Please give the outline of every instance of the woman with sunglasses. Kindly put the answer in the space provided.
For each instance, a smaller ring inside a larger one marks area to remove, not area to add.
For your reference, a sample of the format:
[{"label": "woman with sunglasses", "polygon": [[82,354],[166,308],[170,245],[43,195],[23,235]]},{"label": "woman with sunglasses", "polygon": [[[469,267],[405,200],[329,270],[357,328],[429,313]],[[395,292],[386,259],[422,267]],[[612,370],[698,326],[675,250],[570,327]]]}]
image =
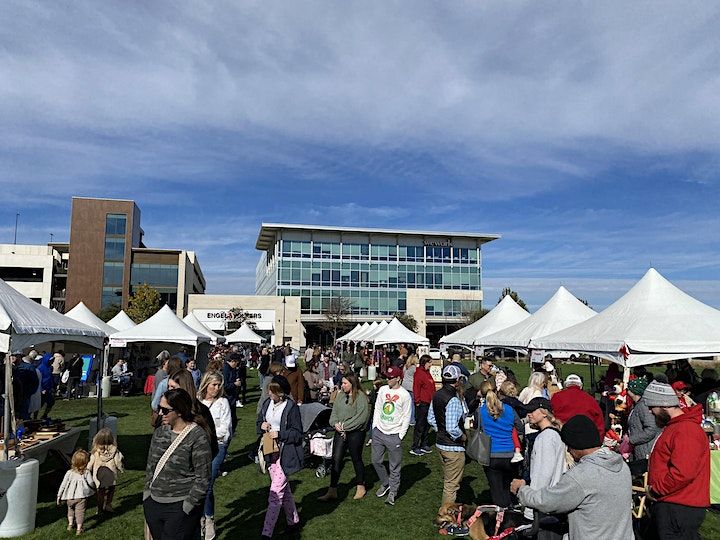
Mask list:
[{"label": "woman with sunglasses", "polygon": [[192,539],[196,536],[210,479],[212,457],[209,438],[205,430],[200,426],[204,421],[193,413],[191,396],[184,389],[173,389],[163,393],[158,410],[162,423],[153,434],[148,457],[143,495],[143,509],[148,528],[154,540]]},{"label": "woman with sunglasses", "polygon": [[290,475],[302,469],[303,461],[302,436],[303,432],[299,407],[293,400],[290,394],[290,385],[285,377],[275,375],[267,387],[269,396],[263,403],[256,421],[257,433],[261,435],[266,433],[277,442],[277,451],[266,453],[264,457],[271,482],[266,514],[261,539],[271,539],[281,508],[284,509],[287,522],[286,533],[291,534],[298,532],[300,527],[300,520],[288,479]]}]

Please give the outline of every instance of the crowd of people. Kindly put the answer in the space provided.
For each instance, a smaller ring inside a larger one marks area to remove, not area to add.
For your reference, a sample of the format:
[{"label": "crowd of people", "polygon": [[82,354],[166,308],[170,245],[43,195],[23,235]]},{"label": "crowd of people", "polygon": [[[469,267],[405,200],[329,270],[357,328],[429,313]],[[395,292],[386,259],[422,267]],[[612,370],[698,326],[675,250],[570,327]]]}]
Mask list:
[{"label": "crowd of people", "polygon": [[[472,374],[456,356],[443,362],[438,386],[431,373],[432,359],[427,355],[417,356],[410,346],[342,352],[310,347],[300,356],[289,347],[218,347],[212,351],[206,369],[201,373],[193,359],[160,352],[153,382],[150,419],[154,429],[147,464],[143,503],[148,539],[216,538],[214,482],[222,472],[229,445],[238,427],[237,409],[248,406],[248,370],[257,369],[261,395],[256,408],[257,462],[270,478],[268,504],[261,535],[271,539],[283,512],[288,535],[300,530],[301,520],[288,478],[303,468],[307,455],[300,409],[315,402],[331,408],[327,430],[332,433],[328,487],[317,502],[336,501],[345,460],[349,456],[354,471],[352,500],[362,500],[367,494],[368,480],[362,449],[370,445],[370,460],[378,480],[375,495],[393,507],[402,489],[403,441],[408,436],[411,456],[437,461],[444,481],[437,497],[444,503],[455,503],[468,461],[466,450],[473,430],[489,435],[488,457],[482,464],[489,487],[489,503],[537,521],[537,538],[633,538],[631,473],[627,461],[648,471],[647,495],[653,502],[653,525],[659,538],[696,538],[709,502],[709,446],[701,426],[703,395],[718,386],[716,373],[707,370],[698,378],[688,364],[680,363],[663,375],[635,369],[622,397],[616,387],[623,379],[612,364],[602,386],[603,400],[597,401],[580,376],[572,373],[563,378],[551,361],[536,365],[526,384],[521,384],[509,368],[499,369],[490,357],[483,357]],[[121,456],[113,439],[98,441],[98,458],[78,455],[57,499],[68,501],[68,527],[83,531],[84,498],[97,491],[100,508],[111,512],[114,479],[123,464],[107,456]],[[368,365],[377,365],[379,378],[365,391],[362,382]],[[103,481],[92,467],[101,460],[116,464]],[[445,532],[467,535],[467,525],[458,522]],[[118,377],[126,376],[122,362],[118,362]]]}]

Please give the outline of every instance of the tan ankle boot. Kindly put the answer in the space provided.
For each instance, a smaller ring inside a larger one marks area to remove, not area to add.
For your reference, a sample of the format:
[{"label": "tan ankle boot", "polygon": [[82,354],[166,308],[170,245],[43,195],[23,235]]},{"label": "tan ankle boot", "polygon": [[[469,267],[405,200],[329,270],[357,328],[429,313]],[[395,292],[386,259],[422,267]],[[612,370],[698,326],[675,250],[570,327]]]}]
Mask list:
[{"label": "tan ankle boot", "polygon": [[364,485],[357,485],[356,492],[356,493],[353,498],[355,500],[361,499],[365,496],[366,492],[366,489]]},{"label": "tan ankle boot", "polygon": [[328,501],[337,499],[337,490],[338,489],[330,487],[332,488],[328,488],[328,490],[326,494],[320,497],[318,497],[318,501],[324,502],[328,502]]}]

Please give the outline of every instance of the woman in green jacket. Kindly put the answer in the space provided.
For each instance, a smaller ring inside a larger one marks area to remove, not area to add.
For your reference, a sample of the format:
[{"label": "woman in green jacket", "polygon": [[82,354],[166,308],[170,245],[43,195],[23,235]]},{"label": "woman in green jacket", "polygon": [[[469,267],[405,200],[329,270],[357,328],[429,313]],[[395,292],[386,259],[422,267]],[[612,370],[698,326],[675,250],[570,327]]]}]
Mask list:
[{"label": "woman in green jacket", "polygon": [[352,373],[345,373],[341,382],[341,391],[335,400],[330,418],[330,424],[335,430],[334,436],[330,487],[324,496],[319,497],[319,501],[328,501],[337,499],[337,489],[346,451],[350,454],[356,476],[355,480],[357,488],[353,499],[362,499],[366,492],[364,481],[364,465],[362,459],[362,452],[366,433],[365,429],[369,416],[369,405],[367,397],[361,388],[357,376]]}]

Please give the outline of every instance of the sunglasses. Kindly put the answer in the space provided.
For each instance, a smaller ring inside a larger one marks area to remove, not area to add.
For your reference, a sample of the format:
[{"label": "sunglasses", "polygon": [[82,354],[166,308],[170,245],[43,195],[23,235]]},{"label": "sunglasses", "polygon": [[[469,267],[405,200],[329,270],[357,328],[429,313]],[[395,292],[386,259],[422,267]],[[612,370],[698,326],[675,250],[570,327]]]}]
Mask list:
[{"label": "sunglasses", "polygon": [[170,413],[171,412],[175,411],[175,409],[166,407],[159,406],[159,413],[162,415],[166,415]]}]

